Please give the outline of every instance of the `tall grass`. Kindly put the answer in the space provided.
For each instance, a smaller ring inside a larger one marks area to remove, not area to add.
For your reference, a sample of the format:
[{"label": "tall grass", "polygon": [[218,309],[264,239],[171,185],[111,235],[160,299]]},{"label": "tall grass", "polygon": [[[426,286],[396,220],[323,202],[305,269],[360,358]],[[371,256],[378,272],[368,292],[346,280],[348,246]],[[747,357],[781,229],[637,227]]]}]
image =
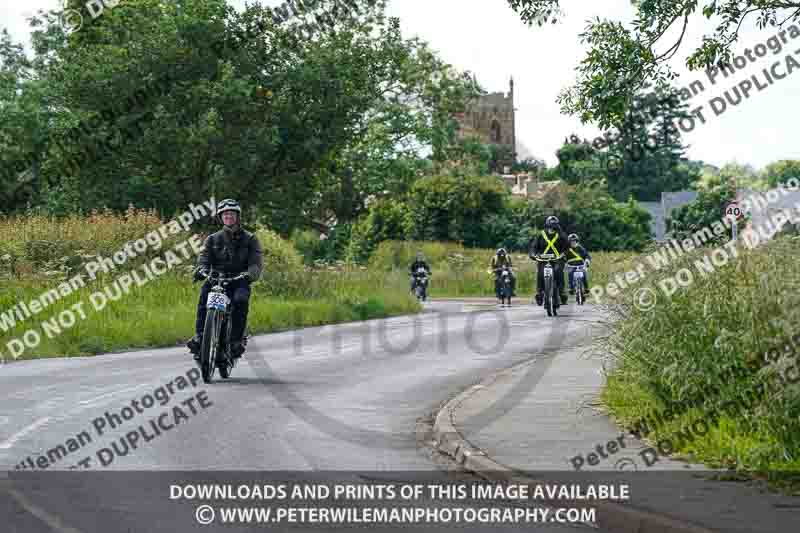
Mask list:
[{"label": "tall grass", "polygon": [[[193,334],[199,286],[191,283],[187,272],[174,271],[163,275],[140,287],[133,286],[128,294],[98,310],[93,306],[90,295],[110,285],[111,279],[106,277],[58,301],[39,314],[19,324],[8,332],[0,332],[0,349],[9,361],[12,355],[6,344],[13,339],[20,339],[30,329],[37,331],[43,340],[37,346],[25,349],[21,359],[56,356],[89,355],[131,349],[181,344]],[[276,291],[273,286],[260,282],[253,285],[248,322],[248,329],[255,334],[295,327],[302,327],[384,317],[417,312],[420,305],[405,292],[377,286],[369,278],[347,277],[325,273],[305,277],[307,283],[320,283],[312,289],[294,292],[289,288]],[[21,300],[28,301],[41,295],[43,285],[22,282],[4,286],[0,291],[0,310],[6,310]],[[78,319],[73,326],[49,339],[41,323],[52,319],[79,302],[83,302],[81,309],[88,317],[84,320]]]},{"label": "tall grass", "polygon": [[[186,231],[169,237],[159,249],[151,247],[143,254],[90,281],[84,266],[98,256],[109,257],[130,241],[140,239],[163,223],[151,212],[130,210],[126,214],[99,213],[83,218],[77,216],[58,219],[38,216],[0,219],[0,231],[9,236],[0,245],[0,286],[0,313],[7,312],[19,302],[29,302],[78,273],[84,274],[85,286],[48,306],[41,312],[9,329],[0,327],[0,358],[12,360],[12,350],[7,344],[32,329],[39,334],[41,341],[25,349],[20,359],[57,356],[89,355],[113,351],[180,344],[193,334],[199,286],[191,284],[191,274],[197,257],[186,258],[172,270],[139,287],[132,286],[127,294],[98,310],[92,304],[91,295],[112,285],[121,275],[139,269],[143,263],[158,256],[190,236]],[[248,327],[253,334],[283,329],[391,316],[419,311],[419,304],[409,295],[403,277],[356,268],[329,268],[314,270],[302,266],[301,259],[290,243],[264,228],[256,228],[264,251],[264,277],[252,286]],[[59,328],[58,316],[70,308],[80,317],[81,310],[87,316],[51,337],[41,324],[46,321]],[[71,306],[82,303],[80,310]]]},{"label": "tall grass", "polygon": [[[800,469],[800,383],[771,386],[758,395],[755,402],[739,414],[725,413],[707,435],[686,442],[676,436],[681,428],[703,416],[705,412],[726,413],[723,407],[760,383],[775,384],[775,370],[790,364],[798,352],[781,354],[777,366],[764,366],[764,354],[777,347],[781,353],[785,345],[800,332],[800,274],[796,266],[800,257],[800,240],[781,237],[757,249],[736,248],[739,256],[706,277],[701,276],[692,263],[709,250],[697,250],[664,270],[650,275],[643,283],[624,291],[614,305],[618,320],[605,346],[615,360],[603,398],[616,418],[629,427],[655,411],[663,411],[669,406],[678,410],[678,416],[651,436],[652,442],[668,437],[681,453],[714,466],[732,467],[744,471],[771,472]],[[667,298],[659,287],[660,281],[675,274],[680,268],[687,268],[694,274],[694,284]],[[650,287],[659,297],[653,310],[642,310],[632,304],[634,290]]]}]

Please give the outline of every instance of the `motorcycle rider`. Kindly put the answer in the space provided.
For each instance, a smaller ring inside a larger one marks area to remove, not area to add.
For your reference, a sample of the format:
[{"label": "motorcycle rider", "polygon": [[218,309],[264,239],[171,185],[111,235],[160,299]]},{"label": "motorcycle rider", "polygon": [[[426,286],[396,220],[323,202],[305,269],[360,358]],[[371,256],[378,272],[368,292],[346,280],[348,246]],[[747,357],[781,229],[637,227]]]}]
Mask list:
[{"label": "motorcycle rider", "polygon": [[423,268],[426,272],[429,277],[431,273],[431,269],[425,259],[423,252],[419,251],[416,255],[416,259],[411,265],[409,269],[411,280],[410,279],[411,286],[410,291],[413,292],[416,287],[416,279],[415,274],[419,268]]},{"label": "motorcycle rider", "polygon": [[[241,227],[241,207],[234,199],[225,199],[217,205],[216,220],[224,225],[223,229],[211,235],[206,239],[203,250],[199,255],[193,281],[207,280],[210,268],[229,278],[246,271],[246,277],[228,285],[226,293],[233,303],[231,339],[231,350],[234,358],[239,358],[244,352],[243,337],[249,308],[250,284],[260,278],[263,268],[262,248],[256,236]],[[206,281],[202,286],[198,303],[194,337],[187,342],[187,346],[194,355],[194,360],[199,360],[203,333],[207,311],[207,301],[211,285]]]},{"label": "motorcycle rider", "polygon": [[511,285],[512,297],[515,297],[516,278],[513,272],[513,267],[511,257],[504,248],[499,248],[496,252],[495,256],[492,257],[490,264],[490,272],[495,273],[495,280],[496,294],[499,294],[499,289],[500,279],[498,269],[502,269],[504,266],[508,266],[511,280]]},{"label": "motorcycle rider", "polygon": [[[567,237],[561,229],[558,218],[554,216],[547,216],[545,223],[545,229],[537,236],[531,239],[529,243],[529,257],[534,260],[541,254],[553,254],[557,258],[553,261],[554,267],[554,275],[562,305],[566,305],[567,299],[564,281],[564,271],[565,253],[569,247]],[[536,304],[542,306],[544,297],[544,262],[536,261],[538,266]]]},{"label": "motorcycle rider", "polygon": [[[583,263],[588,268],[591,262],[591,257],[587,250],[579,243],[579,238],[577,234],[573,233],[568,236],[569,246],[567,253],[567,257],[566,265],[568,274],[569,290],[570,295],[575,295],[574,274],[576,267]],[[584,275],[584,286],[585,290],[589,291],[588,274],[588,270]]]}]

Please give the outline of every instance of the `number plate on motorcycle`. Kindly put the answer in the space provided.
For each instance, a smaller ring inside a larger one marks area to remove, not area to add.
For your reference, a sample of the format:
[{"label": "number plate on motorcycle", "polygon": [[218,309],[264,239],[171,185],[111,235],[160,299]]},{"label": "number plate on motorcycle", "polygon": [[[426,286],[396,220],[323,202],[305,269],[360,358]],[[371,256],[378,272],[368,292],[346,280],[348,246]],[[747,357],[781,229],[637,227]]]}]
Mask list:
[{"label": "number plate on motorcycle", "polygon": [[582,271],[576,271],[574,274],[575,277],[578,278],[583,278],[584,274]]},{"label": "number plate on motorcycle", "polygon": [[225,310],[229,302],[228,298],[225,294],[219,293],[210,293],[207,302],[207,307],[210,309],[217,309],[223,311]]}]

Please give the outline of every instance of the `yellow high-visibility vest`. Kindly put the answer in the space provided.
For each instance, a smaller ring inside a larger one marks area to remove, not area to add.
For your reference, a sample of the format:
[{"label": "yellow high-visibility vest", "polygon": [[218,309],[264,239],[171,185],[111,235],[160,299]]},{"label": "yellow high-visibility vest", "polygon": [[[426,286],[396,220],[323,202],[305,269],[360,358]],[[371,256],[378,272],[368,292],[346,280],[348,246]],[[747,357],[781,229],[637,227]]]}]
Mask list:
[{"label": "yellow high-visibility vest", "polygon": [[555,246],[555,244],[559,236],[558,232],[553,236],[552,240],[548,239],[546,234],[544,230],[542,232],[542,236],[547,243],[547,246],[542,254],[547,254],[550,249],[552,248],[557,258],[560,258],[562,254],[559,252]]}]

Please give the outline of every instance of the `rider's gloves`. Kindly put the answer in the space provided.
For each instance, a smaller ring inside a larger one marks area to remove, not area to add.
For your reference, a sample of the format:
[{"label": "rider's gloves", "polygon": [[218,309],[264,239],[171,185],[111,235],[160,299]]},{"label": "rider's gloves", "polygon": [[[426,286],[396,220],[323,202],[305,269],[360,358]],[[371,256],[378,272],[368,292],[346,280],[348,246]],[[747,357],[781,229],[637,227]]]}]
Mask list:
[{"label": "rider's gloves", "polygon": [[243,275],[243,280],[249,281],[251,280],[249,272],[244,272]]},{"label": "rider's gloves", "polygon": [[198,268],[195,272],[193,280],[195,282],[208,278],[209,273],[208,272],[208,271],[202,268]]}]

